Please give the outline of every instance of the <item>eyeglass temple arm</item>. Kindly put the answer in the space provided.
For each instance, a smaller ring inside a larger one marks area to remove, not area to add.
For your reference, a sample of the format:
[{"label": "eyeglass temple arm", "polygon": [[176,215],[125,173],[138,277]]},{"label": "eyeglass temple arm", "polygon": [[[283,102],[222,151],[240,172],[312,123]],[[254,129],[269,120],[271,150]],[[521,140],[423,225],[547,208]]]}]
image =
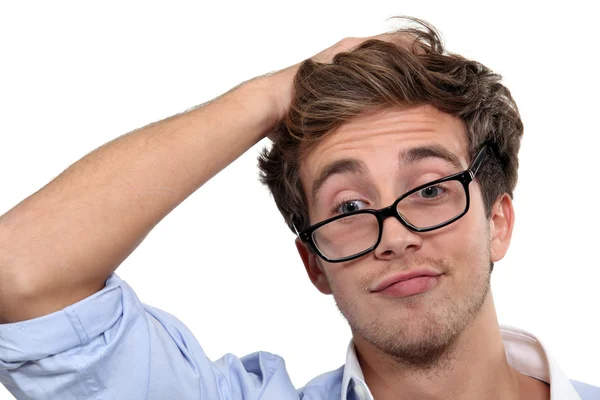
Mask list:
[{"label": "eyeglass temple arm", "polygon": [[295,225],[292,221],[293,221],[293,214],[290,214],[290,221],[293,228],[298,238],[300,238],[300,235]]},{"label": "eyeglass temple arm", "polygon": [[479,152],[472,164],[471,168],[470,169],[471,178],[475,179],[475,176],[477,173],[487,154],[487,150],[488,146],[486,143]]}]

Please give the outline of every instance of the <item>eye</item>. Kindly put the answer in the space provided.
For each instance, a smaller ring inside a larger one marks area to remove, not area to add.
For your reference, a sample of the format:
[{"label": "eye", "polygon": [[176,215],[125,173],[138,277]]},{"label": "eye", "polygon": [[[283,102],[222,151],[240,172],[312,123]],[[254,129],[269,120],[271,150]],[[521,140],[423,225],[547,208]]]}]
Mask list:
[{"label": "eye", "polygon": [[335,205],[333,212],[334,211],[337,214],[346,214],[354,212],[366,208],[366,203],[362,201],[358,200],[345,200]]},{"label": "eye", "polygon": [[444,190],[441,186],[433,185],[435,186],[430,186],[423,189],[418,192],[421,197],[427,199],[433,199],[443,194]]}]

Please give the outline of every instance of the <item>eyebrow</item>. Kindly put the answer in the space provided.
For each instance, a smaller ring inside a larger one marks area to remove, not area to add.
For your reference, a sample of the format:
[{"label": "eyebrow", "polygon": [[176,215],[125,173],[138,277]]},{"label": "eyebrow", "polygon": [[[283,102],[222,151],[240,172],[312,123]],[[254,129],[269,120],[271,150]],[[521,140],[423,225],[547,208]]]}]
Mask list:
[{"label": "eyebrow", "polygon": [[327,180],[334,175],[343,174],[368,175],[368,171],[365,164],[361,161],[353,158],[346,158],[334,161],[326,166],[319,174],[317,179],[314,182],[312,186],[311,196],[313,205],[316,204],[316,200],[320,191]]},{"label": "eyebrow", "polygon": [[[428,158],[438,158],[450,164],[458,170],[461,170],[465,168],[460,159],[454,154],[445,148],[439,145],[430,145],[401,150],[399,154],[399,166],[400,168],[417,163]],[[344,158],[332,162],[324,167],[318,175],[312,186],[311,197],[313,205],[316,204],[316,200],[325,182],[334,175],[345,174],[368,175],[368,170],[364,162],[353,158]]]},{"label": "eyebrow", "polygon": [[450,164],[458,170],[461,170],[466,168],[461,161],[460,158],[445,148],[439,145],[432,145],[428,146],[425,146],[401,150],[399,156],[399,161],[400,167],[402,167],[417,163],[427,158],[438,158]]}]

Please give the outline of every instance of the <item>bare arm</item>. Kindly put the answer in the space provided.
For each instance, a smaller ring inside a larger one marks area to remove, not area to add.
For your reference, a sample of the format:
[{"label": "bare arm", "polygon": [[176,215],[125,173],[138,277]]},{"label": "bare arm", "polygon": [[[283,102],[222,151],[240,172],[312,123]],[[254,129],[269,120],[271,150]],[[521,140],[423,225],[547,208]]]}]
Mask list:
[{"label": "bare arm", "polygon": [[[0,324],[34,318],[59,310],[100,290],[109,276],[131,254],[158,222],[207,181],[266,135],[288,110],[291,98],[293,78],[297,69],[296,65],[269,76],[258,78],[242,85],[203,107],[150,125],[117,138],[82,158],[51,182],[0,217]],[[327,62],[338,52],[350,49],[368,38],[346,38],[313,57],[314,61]],[[382,34],[371,38],[403,41],[400,35]]]},{"label": "bare arm", "polygon": [[295,69],[291,68],[271,76],[254,79],[204,106],[150,125],[117,138],[85,156],[40,190],[23,201],[0,218],[0,323],[24,320],[51,313],[86,297],[102,288],[106,279],[142,241],[157,223],[198,188],[267,134],[284,112],[286,98],[276,91],[291,84]]}]

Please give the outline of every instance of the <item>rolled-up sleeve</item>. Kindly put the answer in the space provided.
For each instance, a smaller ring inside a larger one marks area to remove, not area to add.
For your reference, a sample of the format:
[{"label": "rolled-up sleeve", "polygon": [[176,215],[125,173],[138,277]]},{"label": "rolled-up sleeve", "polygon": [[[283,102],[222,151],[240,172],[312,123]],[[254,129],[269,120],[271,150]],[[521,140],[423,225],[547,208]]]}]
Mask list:
[{"label": "rolled-up sleeve", "polygon": [[208,360],[197,340],[184,324],[170,314],[141,303],[129,285],[113,273],[102,290],[81,301],[49,315],[27,321],[0,325],[0,382],[18,399],[93,399],[97,400],[128,399],[258,399],[269,393],[284,399],[298,398],[281,358],[266,352],[255,353],[241,359],[229,354],[214,362]]}]

